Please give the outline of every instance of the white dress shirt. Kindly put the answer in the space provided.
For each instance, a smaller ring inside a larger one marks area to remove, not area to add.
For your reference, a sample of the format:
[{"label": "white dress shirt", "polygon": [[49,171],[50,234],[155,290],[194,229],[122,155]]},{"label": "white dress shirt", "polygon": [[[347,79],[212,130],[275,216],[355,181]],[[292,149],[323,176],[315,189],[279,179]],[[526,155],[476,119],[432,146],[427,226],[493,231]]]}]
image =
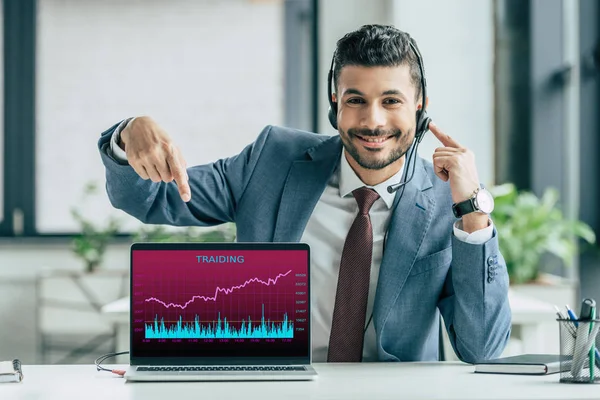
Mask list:
[{"label": "white dress shirt", "polygon": [[[373,205],[369,213],[373,229],[373,248],[369,290],[365,325],[369,323],[365,336],[363,352],[363,361],[377,361],[376,340],[374,326],[371,318],[380,265],[382,260],[384,238],[392,212],[392,207],[396,193],[388,193],[387,186],[401,181],[403,168],[386,181],[374,186],[365,185],[352,169],[342,152],[339,166],[333,174],[312,213],[300,241],[308,244],[311,249],[311,263],[312,349],[312,362],[326,362],[341,256],[346,236],[358,212],[358,205],[352,194],[353,190],[365,186],[374,189],[381,196]],[[453,233],[458,239],[471,244],[482,244],[491,239],[493,232],[492,220],[487,227],[469,234],[461,230],[459,220],[454,226]],[[111,138],[110,149],[114,158],[119,161],[127,162],[126,154],[118,145],[117,140],[120,133],[131,119],[127,119],[119,125]]]}]

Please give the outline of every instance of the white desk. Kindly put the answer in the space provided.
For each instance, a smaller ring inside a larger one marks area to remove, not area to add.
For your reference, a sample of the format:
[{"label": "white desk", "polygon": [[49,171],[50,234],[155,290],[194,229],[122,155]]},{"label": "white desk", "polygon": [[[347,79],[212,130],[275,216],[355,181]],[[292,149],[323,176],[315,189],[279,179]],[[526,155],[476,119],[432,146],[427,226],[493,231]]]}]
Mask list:
[{"label": "white desk", "polygon": [[265,400],[274,399],[362,399],[395,399],[598,399],[600,395],[600,384],[558,384],[559,374],[543,376],[473,374],[473,366],[459,363],[372,363],[367,364],[314,364],[319,376],[316,381],[298,382],[233,382],[126,383],[124,379],[105,372],[96,372],[94,365],[41,366],[23,365],[24,381],[18,384],[0,383],[0,399],[13,400],[142,400],[255,399]]},{"label": "white desk", "polygon": [[[514,292],[509,290],[508,297],[512,313],[512,324],[519,327],[522,344],[522,353],[559,353],[558,335],[559,331],[555,321],[556,317],[554,309],[552,305]],[[129,349],[129,315],[130,299],[128,297],[116,301],[103,307],[102,312],[108,320],[117,324],[117,351],[123,351]],[[451,346],[445,334],[445,347],[452,353]],[[120,358],[115,362],[128,363],[128,358]],[[451,354],[447,354],[448,360],[456,360]],[[555,340],[546,340],[551,335]],[[548,330],[549,325],[553,330]]]}]

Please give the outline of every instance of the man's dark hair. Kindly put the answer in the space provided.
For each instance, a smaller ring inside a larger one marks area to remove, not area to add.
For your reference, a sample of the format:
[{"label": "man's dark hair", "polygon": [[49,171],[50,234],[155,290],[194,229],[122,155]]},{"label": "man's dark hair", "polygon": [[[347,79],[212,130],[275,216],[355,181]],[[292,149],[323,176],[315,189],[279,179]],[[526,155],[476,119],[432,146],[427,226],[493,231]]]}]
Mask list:
[{"label": "man's dark hair", "polygon": [[349,33],[338,40],[334,58],[334,71],[333,75],[334,85],[334,91],[337,92],[337,86],[341,70],[345,66],[357,66],[374,67],[378,66],[389,67],[408,65],[410,69],[411,81],[416,89],[415,101],[418,101],[421,94],[421,73],[417,58],[409,43],[410,42],[418,49],[415,41],[406,33],[392,26],[382,25],[364,25],[358,29]]}]

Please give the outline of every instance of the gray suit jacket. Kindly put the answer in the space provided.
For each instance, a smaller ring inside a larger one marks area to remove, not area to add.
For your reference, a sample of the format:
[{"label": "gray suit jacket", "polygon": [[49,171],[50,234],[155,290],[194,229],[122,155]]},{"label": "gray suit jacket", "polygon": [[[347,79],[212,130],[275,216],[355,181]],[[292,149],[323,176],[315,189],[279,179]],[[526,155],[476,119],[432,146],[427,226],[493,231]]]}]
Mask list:
[{"label": "gray suit jacket", "polygon": [[[417,156],[414,178],[406,187],[401,201],[396,196],[381,265],[373,313],[379,361],[438,360],[439,309],[443,317],[452,346],[460,359],[467,362],[497,357],[502,352],[510,336],[511,314],[507,297],[508,277],[504,260],[499,250],[497,234],[483,245],[468,244],[455,238],[452,231],[455,219],[451,211],[452,200],[448,184],[436,177],[431,164]],[[187,204],[181,200],[175,183],[155,183],[140,178],[130,166],[119,164],[107,154],[107,149],[116,125],[101,134],[98,145],[106,170],[108,196],[114,207],[121,209],[145,223],[206,226],[235,221],[237,232],[237,240],[241,242],[292,242],[299,241],[314,207],[339,163],[342,149],[340,138],[271,126],[266,127],[255,141],[236,156],[188,169],[193,199]]]}]

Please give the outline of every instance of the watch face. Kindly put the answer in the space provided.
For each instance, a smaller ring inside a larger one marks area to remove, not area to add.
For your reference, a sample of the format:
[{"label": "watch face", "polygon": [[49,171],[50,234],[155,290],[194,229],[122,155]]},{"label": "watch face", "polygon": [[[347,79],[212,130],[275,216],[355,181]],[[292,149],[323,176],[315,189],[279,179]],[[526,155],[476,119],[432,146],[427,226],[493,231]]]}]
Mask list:
[{"label": "watch face", "polygon": [[489,214],[493,211],[494,207],[494,201],[493,197],[490,192],[482,188],[477,194],[476,199],[478,209],[482,212]]}]

